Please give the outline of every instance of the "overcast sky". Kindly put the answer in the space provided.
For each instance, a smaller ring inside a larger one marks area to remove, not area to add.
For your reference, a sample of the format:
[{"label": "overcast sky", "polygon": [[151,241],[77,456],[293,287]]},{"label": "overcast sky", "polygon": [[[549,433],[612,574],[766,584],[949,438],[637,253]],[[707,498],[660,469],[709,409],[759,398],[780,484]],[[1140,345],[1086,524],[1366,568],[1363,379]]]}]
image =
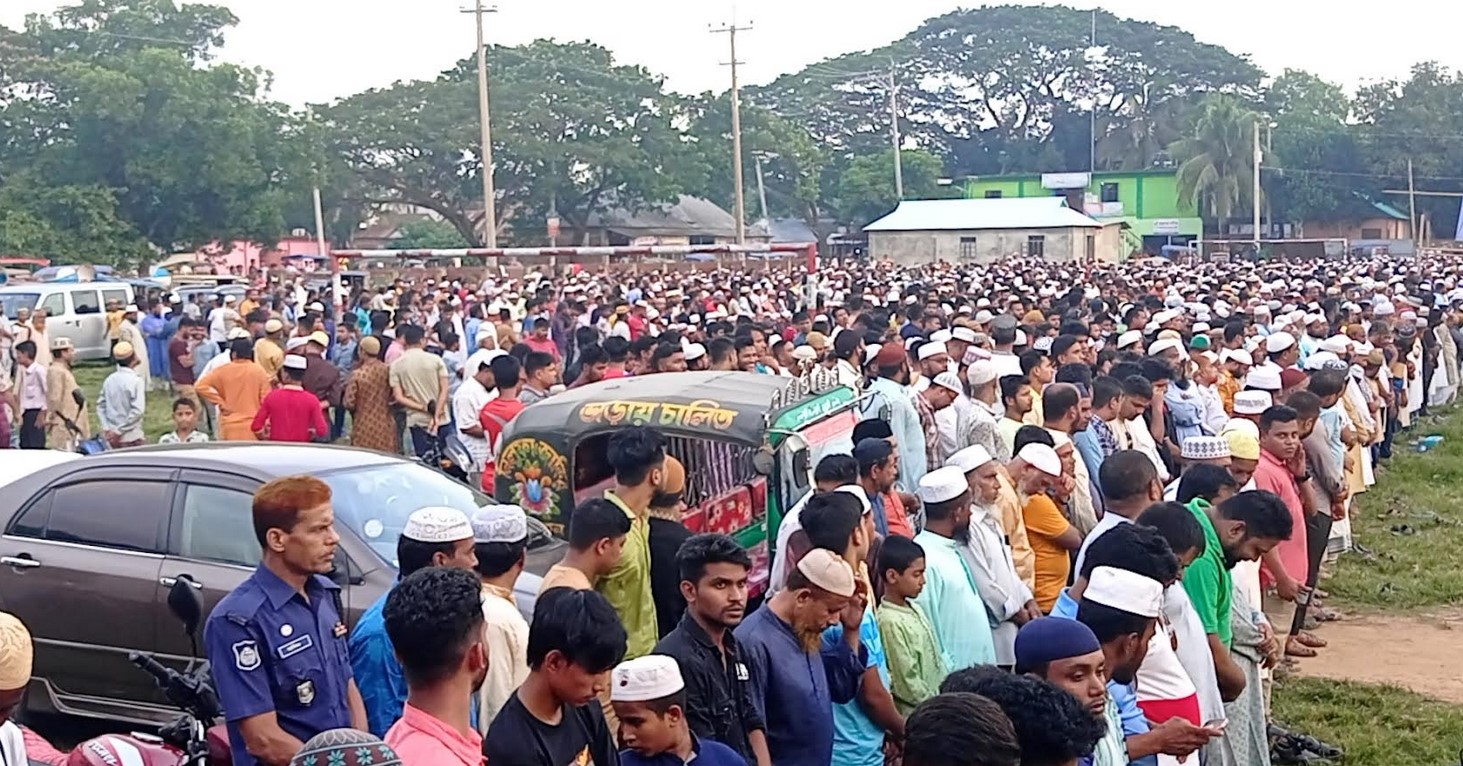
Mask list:
[{"label": "overcast sky", "polygon": [[[472,0],[214,0],[228,5],[242,21],[228,36],[223,58],[238,63],[263,67],[275,74],[274,98],[296,105],[327,101],[398,80],[430,78],[473,51],[472,16],[458,11]],[[1247,55],[1272,75],[1287,67],[1304,68],[1349,87],[1405,73],[1415,61],[1433,59],[1455,67],[1463,66],[1463,46],[1457,45],[1455,24],[1439,23],[1435,1],[1394,0],[1359,17],[1321,0],[1231,0],[1221,4],[1150,0],[1103,0],[1101,6],[1117,15],[1182,27],[1203,40]],[[537,38],[590,39],[611,49],[618,57],[666,75],[671,88],[686,93],[727,87],[725,36],[710,36],[707,26],[732,20],[733,3],[722,0],[498,0],[499,12],[489,17],[489,41],[513,45]],[[970,4],[944,0],[851,3],[844,0],[740,0],[734,7],[739,22],[752,22],[754,29],[738,37],[744,82],[761,83],[832,55],[880,46],[904,35],[924,19]],[[26,13],[50,11],[66,3],[61,0],[0,0],[0,24],[19,28]]]}]

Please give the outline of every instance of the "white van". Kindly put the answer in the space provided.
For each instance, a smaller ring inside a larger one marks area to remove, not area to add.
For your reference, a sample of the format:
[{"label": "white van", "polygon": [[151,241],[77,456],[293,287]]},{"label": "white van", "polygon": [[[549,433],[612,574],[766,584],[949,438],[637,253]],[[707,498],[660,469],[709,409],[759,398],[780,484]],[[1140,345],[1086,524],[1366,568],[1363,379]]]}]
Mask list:
[{"label": "white van", "polygon": [[0,287],[0,310],[8,320],[14,321],[20,309],[45,309],[47,316],[47,336],[51,339],[62,337],[70,339],[80,360],[105,359],[110,355],[110,340],[107,333],[106,303],[114,300],[124,306],[135,302],[132,284],[124,282],[83,282],[77,283],[43,282],[15,284]]}]

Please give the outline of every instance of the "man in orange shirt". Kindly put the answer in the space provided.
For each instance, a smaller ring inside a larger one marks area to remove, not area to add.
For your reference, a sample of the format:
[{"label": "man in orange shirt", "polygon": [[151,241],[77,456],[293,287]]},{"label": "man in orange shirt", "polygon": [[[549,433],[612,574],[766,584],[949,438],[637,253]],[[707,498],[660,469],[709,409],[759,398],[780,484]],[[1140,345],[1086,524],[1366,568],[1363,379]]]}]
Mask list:
[{"label": "man in orange shirt", "polygon": [[225,441],[257,441],[252,427],[254,419],[271,388],[270,376],[253,358],[253,340],[241,338],[233,341],[230,346],[232,361],[207,374],[196,383],[195,391],[200,397],[219,408],[220,421],[219,438]]},{"label": "man in orange shirt", "polygon": [[1069,578],[1071,565],[1070,552],[1081,547],[1081,537],[1069,523],[1055,503],[1043,490],[1060,479],[1062,472],[1061,460],[1051,446],[1033,441],[1021,447],[1016,456],[1028,466],[1020,478],[1020,493],[1025,499],[1023,518],[1031,547],[1035,555],[1035,600],[1043,613],[1050,613]]}]

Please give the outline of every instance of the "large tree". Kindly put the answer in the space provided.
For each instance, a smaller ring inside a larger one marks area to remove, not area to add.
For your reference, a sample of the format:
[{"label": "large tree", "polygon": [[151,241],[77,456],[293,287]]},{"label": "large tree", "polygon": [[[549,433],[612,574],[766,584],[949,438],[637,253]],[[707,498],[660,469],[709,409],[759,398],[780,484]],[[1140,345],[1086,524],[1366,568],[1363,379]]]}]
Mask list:
[{"label": "large tree", "polygon": [[[855,159],[841,177],[837,190],[837,204],[845,220],[859,228],[895,209],[901,200],[896,190],[894,175],[894,154],[892,148],[881,153],[860,156]],[[932,153],[921,150],[904,150],[900,157],[905,199],[929,199],[946,196],[939,183],[944,171],[940,159]]]},{"label": "large tree", "polygon": [[[667,95],[660,78],[639,67],[616,63],[607,49],[587,42],[565,43],[541,40],[519,47],[494,47],[489,54],[492,69],[491,102],[498,226],[514,240],[537,241],[551,208],[572,228],[582,230],[591,213],[610,207],[632,208],[671,200],[699,170],[677,124],[683,118],[676,101]],[[337,148],[354,174],[362,199],[374,203],[404,203],[435,211],[472,243],[482,242],[481,148],[474,61],[471,57],[433,81],[408,82],[354,96],[322,110]]]},{"label": "large tree", "polygon": [[1267,155],[1263,171],[1267,201],[1274,219],[1297,222],[1346,218],[1372,214],[1369,201],[1377,196],[1375,186],[1368,177],[1358,138],[1359,128],[1352,123],[1352,100],[1341,87],[1301,70],[1287,70],[1273,81],[1265,94],[1264,109],[1275,125],[1267,140]]},{"label": "large tree", "polygon": [[[1425,62],[1414,66],[1408,78],[1382,81],[1360,89],[1354,103],[1360,139],[1371,180],[1392,189],[1405,189],[1410,160],[1417,188],[1422,190],[1454,193],[1463,192],[1458,169],[1463,166],[1463,143],[1457,139],[1463,132],[1463,73],[1433,62]],[[1459,211],[1457,198],[1426,196],[1417,197],[1418,212],[1429,217],[1434,236],[1447,238],[1452,235]],[[1406,203],[1405,197],[1393,196],[1390,201]]]},{"label": "large tree", "polygon": [[873,151],[888,133],[888,89],[898,86],[902,131],[920,146],[950,159],[955,174],[1082,169],[1089,163],[1088,121],[1074,118],[1095,111],[1104,133],[1138,135],[1123,152],[1124,166],[1150,166],[1170,135],[1162,128],[1142,124],[1184,111],[1178,108],[1211,91],[1254,95],[1262,73],[1245,59],[1216,46],[1201,43],[1182,30],[1096,12],[1099,48],[1091,48],[1092,13],[1060,6],[995,6],[956,11],[927,21],[904,38],[878,50],[836,58],[784,76],[751,94],[756,103],[799,116],[821,145],[852,154]]},{"label": "large tree", "polygon": [[1253,133],[1262,117],[1234,97],[1215,95],[1206,99],[1201,105],[1190,135],[1175,142],[1170,151],[1179,164],[1177,174],[1181,205],[1197,203],[1203,215],[1218,224],[1221,236],[1226,235],[1229,221],[1253,203],[1254,148]]},{"label": "large tree", "polygon": [[[297,200],[307,200],[312,169],[318,162],[287,109],[267,101],[261,72],[208,60],[234,18],[224,7],[176,4],[169,0],[84,0],[47,16],[30,16],[25,31],[4,41],[14,55],[7,73],[7,98],[0,102],[5,185],[18,194],[46,185],[86,199],[86,209],[100,211],[110,198],[113,209],[91,221],[112,220],[127,230],[115,234],[121,240],[142,239],[157,253],[233,239],[273,242],[286,231],[288,208]],[[46,255],[63,260],[84,255],[89,245],[82,241],[74,254],[62,243]],[[58,232],[76,229],[60,221]]]}]

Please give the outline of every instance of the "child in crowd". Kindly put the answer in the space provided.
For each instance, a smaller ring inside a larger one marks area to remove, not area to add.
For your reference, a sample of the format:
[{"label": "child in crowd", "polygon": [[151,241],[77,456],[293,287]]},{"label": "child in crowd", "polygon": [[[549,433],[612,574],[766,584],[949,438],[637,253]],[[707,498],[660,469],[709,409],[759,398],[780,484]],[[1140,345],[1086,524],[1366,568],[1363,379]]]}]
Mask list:
[{"label": "child in crowd", "polygon": [[622,766],[643,766],[678,765],[694,762],[702,766],[743,766],[747,760],[723,743],[696,737],[691,731],[685,714],[686,698],[685,686],[676,660],[670,656],[652,654],[621,663],[612,673],[611,698],[615,713],[621,724],[621,738],[626,749],[619,754]]},{"label": "child in crowd", "polygon": [[877,565],[884,596],[875,614],[887,655],[893,697],[900,714],[907,715],[920,703],[938,693],[940,684],[947,672],[929,619],[914,601],[924,589],[926,564],[923,548],[909,538],[892,534],[880,546]]},{"label": "child in crowd", "polygon": [[160,444],[195,443],[209,442],[209,438],[206,433],[196,430],[198,415],[197,405],[190,399],[185,396],[176,400],[173,405],[173,412],[174,430],[158,439]]}]

